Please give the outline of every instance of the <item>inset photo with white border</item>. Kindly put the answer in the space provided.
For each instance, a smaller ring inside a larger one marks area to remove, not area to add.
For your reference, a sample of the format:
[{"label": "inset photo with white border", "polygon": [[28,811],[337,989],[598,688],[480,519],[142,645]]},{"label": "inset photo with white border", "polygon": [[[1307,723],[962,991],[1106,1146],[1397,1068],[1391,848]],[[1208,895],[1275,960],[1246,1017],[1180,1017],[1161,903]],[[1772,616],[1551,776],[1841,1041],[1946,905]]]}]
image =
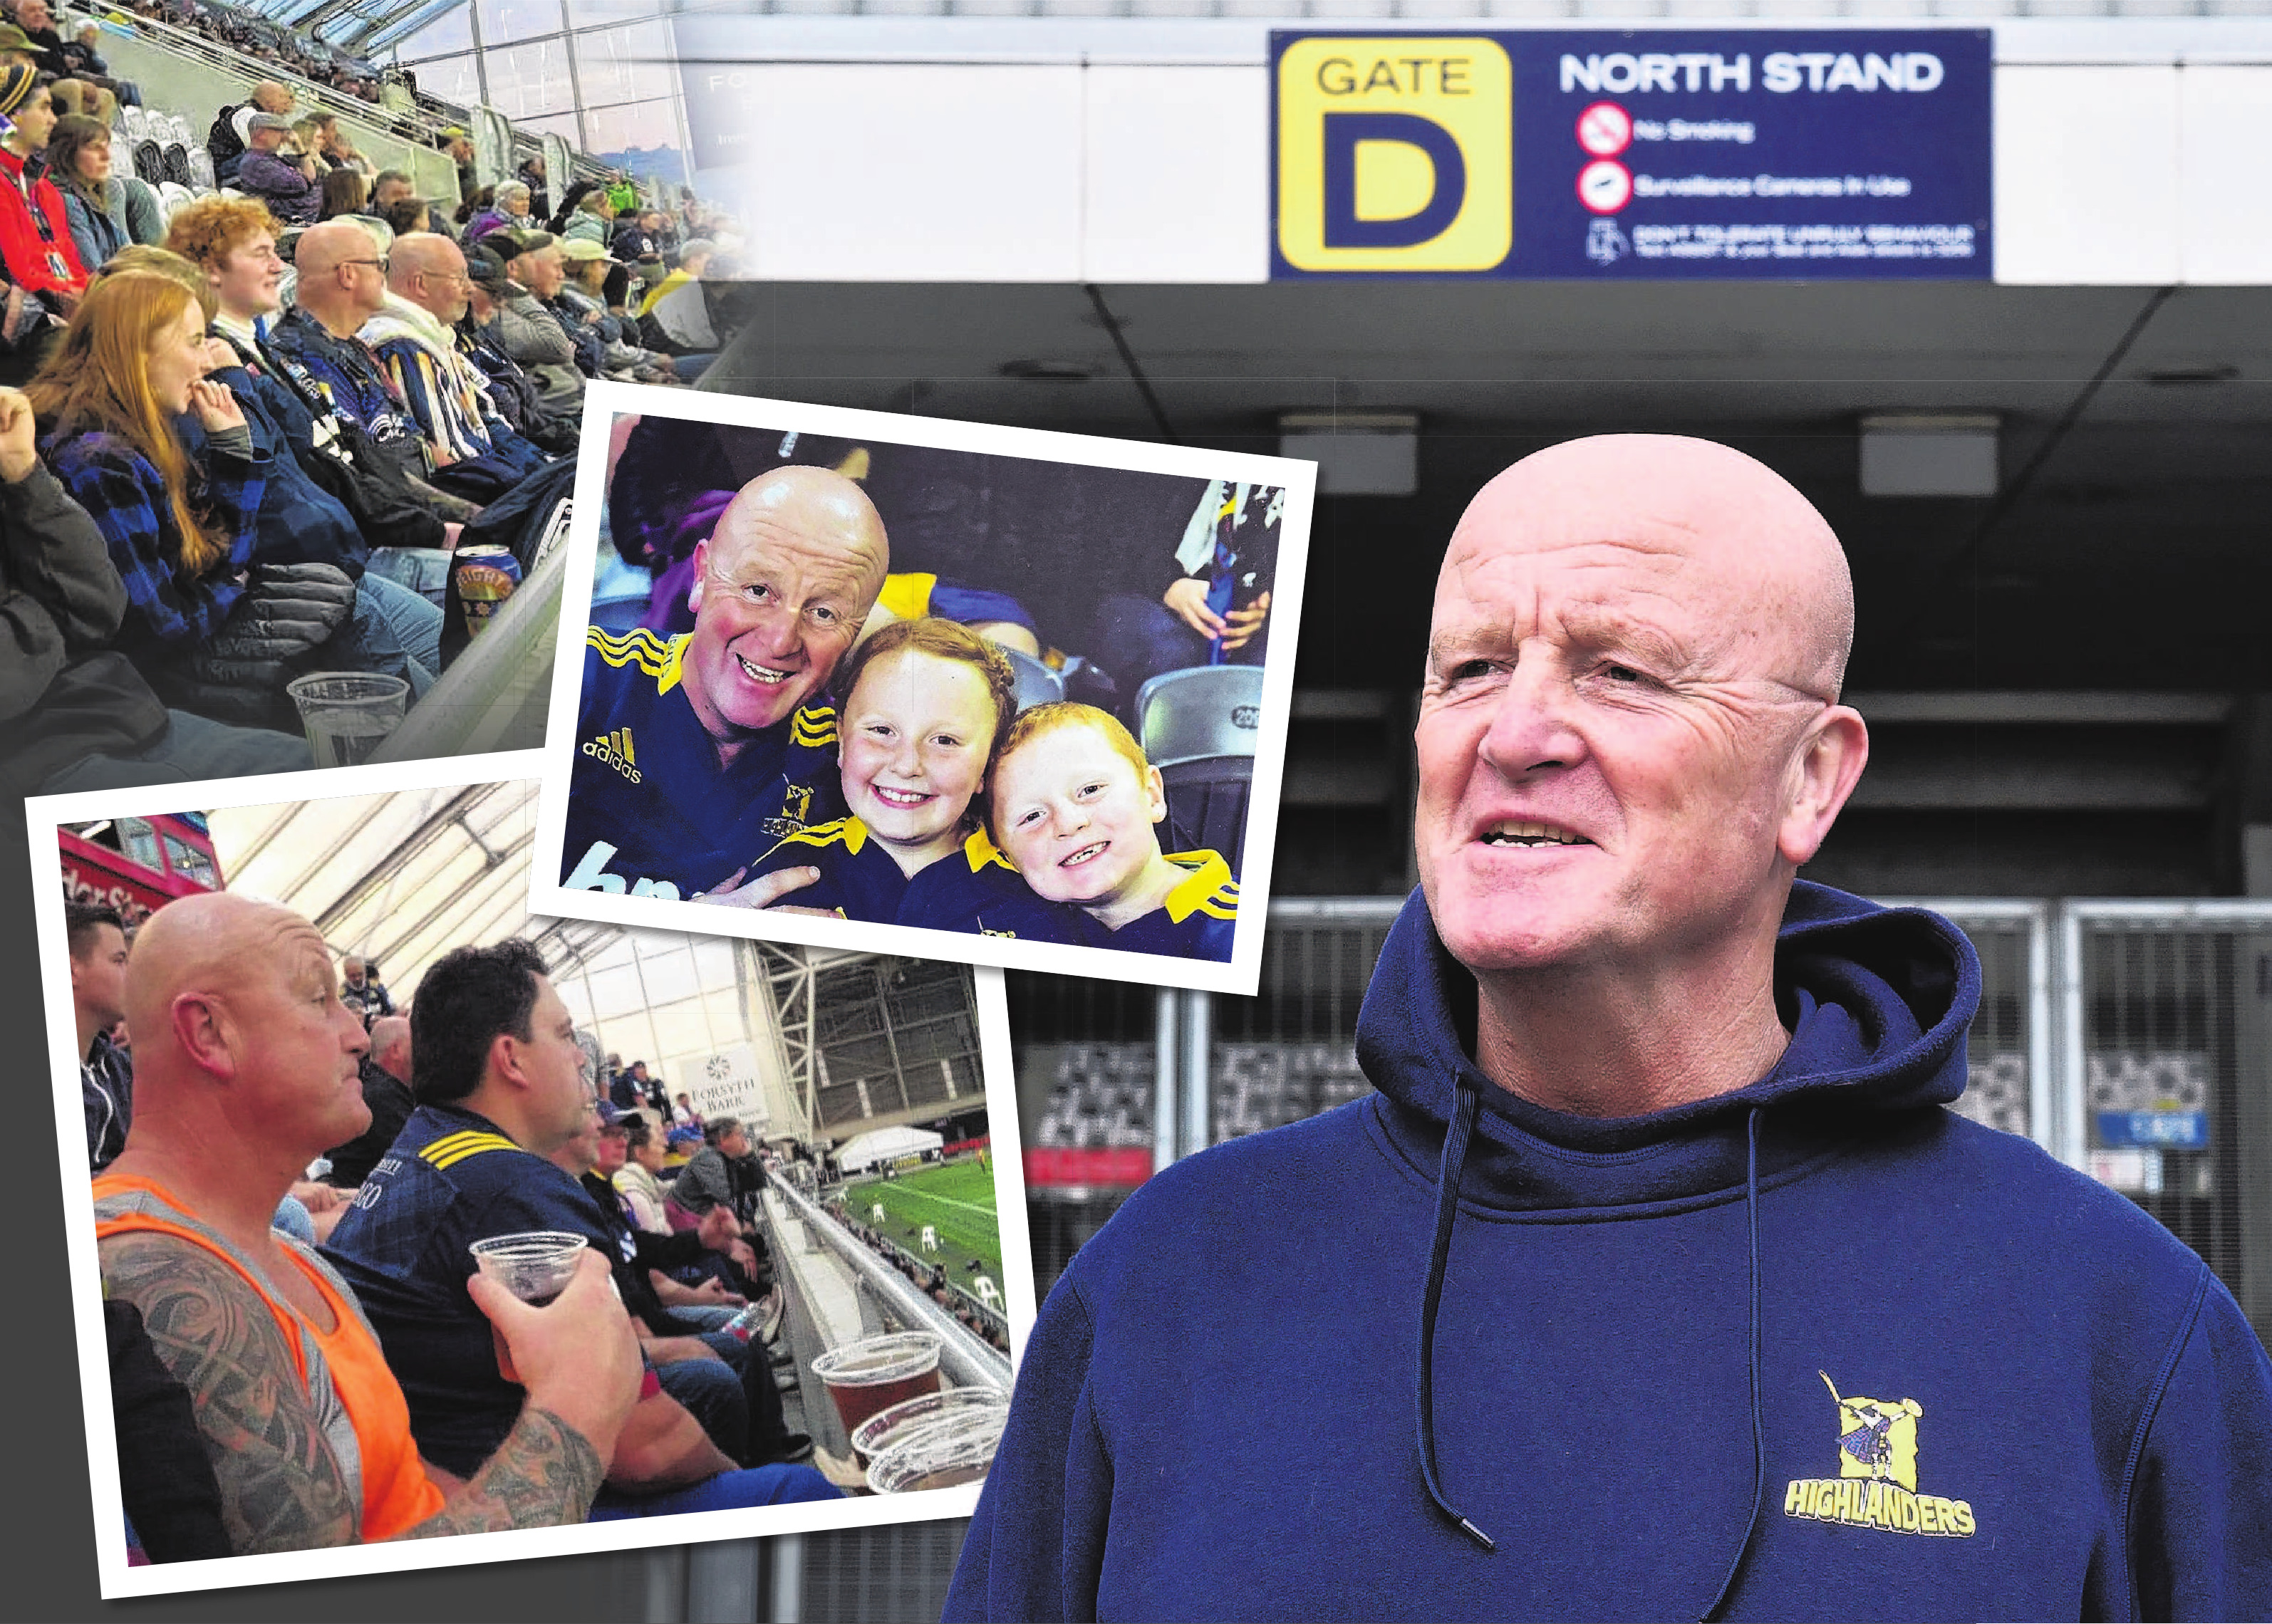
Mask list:
[{"label": "inset photo with white border", "polygon": [[625,384],[588,388],[530,905],[546,914],[1251,995],[1259,979],[1315,473],[1309,462]]},{"label": "inset photo with white border", "polygon": [[72,1296],[103,1597],[137,1595],[969,1515],[1035,1308],[1002,978],[992,969],[552,919],[528,912],[540,756],[525,752],[37,798],[26,802]]}]

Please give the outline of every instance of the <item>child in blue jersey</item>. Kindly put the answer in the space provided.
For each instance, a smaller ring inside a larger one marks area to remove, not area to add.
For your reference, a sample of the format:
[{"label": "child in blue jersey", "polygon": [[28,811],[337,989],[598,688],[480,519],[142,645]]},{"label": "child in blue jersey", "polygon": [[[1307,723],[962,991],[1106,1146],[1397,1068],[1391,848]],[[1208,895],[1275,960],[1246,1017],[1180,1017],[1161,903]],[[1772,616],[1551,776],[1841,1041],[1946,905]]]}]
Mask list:
[{"label": "child in blue jersey", "polygon": [[847,658],[838,675],[843,697],[838,717],[841,785],[848,816],[790,834],[751,868],[751,881],[801,868],[813,877],[774,905],[883,923],[895,919],[912,877],[963,846],[974,826],[970,804],[984,786],[989,761],[1015,713],[1014,679],[1006,661],[994,644],[953,621],[926,617],[891,623],[869,637]]},{"label": "child in blue jersey", "polygon": [[1162,778],[1125,727],[1107,711],[1079,704],[1056,702],[1020,713],[996,755],[990,782],[990,821],[994,842],[1036,899],[1072,914],[1082,945],[1228,961],[1237,916],[1237,887],[1222,856],[1210,851],[1163,854],[1155,831],[1168,813]]}]

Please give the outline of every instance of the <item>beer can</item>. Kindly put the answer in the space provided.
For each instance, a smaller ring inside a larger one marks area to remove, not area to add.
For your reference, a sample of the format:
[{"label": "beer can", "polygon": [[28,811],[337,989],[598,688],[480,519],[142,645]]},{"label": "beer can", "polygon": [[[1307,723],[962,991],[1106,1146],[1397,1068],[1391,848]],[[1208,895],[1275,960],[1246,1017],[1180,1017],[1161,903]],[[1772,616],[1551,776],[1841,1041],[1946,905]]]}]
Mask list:
[{"label": "beer can", "polygon": [[454,579],[464,611],[468,637],[478,636],[504,600],[512,595],[522,578],[521,566],[510,548],[497,544],[479,544],[457,550],[452,565]]}]

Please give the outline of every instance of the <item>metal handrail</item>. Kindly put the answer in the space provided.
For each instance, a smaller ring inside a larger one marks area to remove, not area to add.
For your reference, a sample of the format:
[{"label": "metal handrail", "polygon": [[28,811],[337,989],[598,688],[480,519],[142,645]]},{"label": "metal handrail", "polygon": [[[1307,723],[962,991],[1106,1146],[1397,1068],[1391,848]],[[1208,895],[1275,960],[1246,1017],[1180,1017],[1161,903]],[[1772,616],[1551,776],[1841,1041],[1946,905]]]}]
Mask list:
[{"label": "metal handrail", "polygon": [[768,1193],[780,1196],[812,1230],[883,1302],[888,1310],[904,1323],[930,1331],[941,1337],[940,1367],[959,1385],[991,1387],[1006,1394],[1013,1382],[1008,1358],[991,1347],[918,1289],[848,1230],[833,1216],[785,1181],[768,1179]]},{"label": "metal handrail", "polygon": [[138,34],[146,30],[153,38],[192,60],[251,82],[271,78],[293,89],[295,103],[303,108],[313,105],[423,145],[430,145],[437,129],[381,104],[362,101],[294,71],[280,63],[251,57],[226,44],[159,19],[136,14],[123,23]]}]

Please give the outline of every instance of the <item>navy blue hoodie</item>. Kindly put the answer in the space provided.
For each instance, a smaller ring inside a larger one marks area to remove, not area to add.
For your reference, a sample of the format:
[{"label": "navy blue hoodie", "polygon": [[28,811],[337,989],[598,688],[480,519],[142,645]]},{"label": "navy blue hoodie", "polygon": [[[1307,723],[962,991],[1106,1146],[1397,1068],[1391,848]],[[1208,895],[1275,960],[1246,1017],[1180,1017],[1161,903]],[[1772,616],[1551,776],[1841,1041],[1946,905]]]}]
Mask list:
[{"label": "navy blue hoodie", "polygon": [[1953,926],[1800,883],[1778,942],[1776,998],[1793,1041],[1770,1074],[1744,1091],[1632,1120],[1587,1121],[1535,1107],[1491,1085],[1472,1062],[1475,983],[1444,951],[1416,894],[1386,943],[1359,1020],[1357,1056],[1379,1093],[1305,1122],[1219,1146],[1148,1181],[1077,1257],[1045,1304],[1026,1350],[1010,1423],[962,1551],[947,1618],[2262,1618],[2272,1614],[2272,1365],[2229,1293],[2196,1257],[2142,1211],[2021,1140],[1946,1111],[1965,1083],[1964,1031],[1978,1002],[1977,960]]}]

